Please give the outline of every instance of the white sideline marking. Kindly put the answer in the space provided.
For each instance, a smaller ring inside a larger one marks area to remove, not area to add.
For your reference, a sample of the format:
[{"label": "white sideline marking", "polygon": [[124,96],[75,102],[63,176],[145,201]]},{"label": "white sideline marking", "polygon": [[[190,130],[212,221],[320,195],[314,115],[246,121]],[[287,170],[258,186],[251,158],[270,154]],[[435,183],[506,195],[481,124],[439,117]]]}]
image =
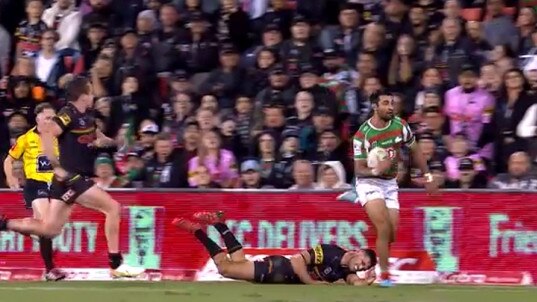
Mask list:
[{"label": "white sideline marking", "polygon": [[95,291],[106,293],[106,291],[116,291],[131,292],[135,293],[152,291],[157,292],[162,292],[185,293],[189,293],[189,290],[182,290],[162,288],[143,288],[145,287],[137,288],[133,287],[131,288],[127,287],[125,288],[121,287],[117,288],[90,287],[63,287],[53,286],[55,287],[47,286],[39,287],[35,286],[23,287],[0,287],[0,291],[24,291],[28,290],[37,291]]}]

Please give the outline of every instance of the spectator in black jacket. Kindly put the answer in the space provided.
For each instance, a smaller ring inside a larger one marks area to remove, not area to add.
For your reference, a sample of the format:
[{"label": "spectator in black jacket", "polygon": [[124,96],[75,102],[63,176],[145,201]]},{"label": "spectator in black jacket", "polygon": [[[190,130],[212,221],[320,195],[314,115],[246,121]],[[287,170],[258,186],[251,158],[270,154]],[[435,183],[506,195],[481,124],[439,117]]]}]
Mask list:
[{"label": "spectator in black jacket", "polygon": [[186,70],[192,74],[213,71],[218,65],[218,42],[212,33],[208,30],[209,24],[201,12],[196,12],[191,14],[187,24],[190,31],[178,40],[178,49],[181,60],[181,64],[185,66]]},{"label": "spectator in black jacket", "polygon": [[220,42],[229,41],[241,52],[245,50],[250,46],[251,41],[250,37],[251,31],[250,17],[242,9],[238,4],[238,1],[234,0],[221,0],[221,9],[218,14],[218,18],[216,26],[216,30],[217,36]]},{"label": "spectator in black jacket", "polygon": [[121,19],[116,17],[115,13],[110,5],[109,1],[103,0],[90,0],[89,2],[93,11],[83,17],[82,22],[82,28],[79,35],[80,39],[79,40],[81,46],[85,47],[89,44],[86,38],[88,30],[91,24],[100,23],[108,30],[107,34],[112,36],[120,34],[123,29],[121,26]]},{"label": "spectator in black jacket", "polygon": [[181,169],[181,165],[175,152],[174,153],[173,145],[171,138],[168,134],[162,133],[157,136],[154,147],[155,149],[155,156],[146,164],[145,171],[145,180],[144,187],[155,188],[180,188],[182,180],[180,176]]},{"label": "spectator in black jacket", "polygon": [[273,50],[279,54],[282,41],[283,41],[282,33],[280,29],[277,24],[271,24],[266,25],[262,31],[261,44],[250,48],[244,52],[244,54],[241,60],[241,65],[247,68],[255,65],[258,54],[261,51],[268,48]]},{"label": "spectator in black jacket", "polygon": [[220,53],[220,68],[217,69],[211,72],[209,76],[200,88],[202,94],[210,94],[218,96],[219,108],[224,109],[230,109],[234,107],[234,100],[236,96],[242,92],[244,81],[244,71],[238,66],[239,60],[239,55],[235,48],[231,45],[224,45]]},{"label": "spectator in black jacket", "polygon": [[186,33],[185,30],[179,27],[179,15],[174,5],[170,4],[165,4],[160,9],[160,17],[159,17],[161,28],[157,31],[153,40],[153,54],[156,72],[168,72],[174,70],[183,68],[178,51],[178,44]]}]

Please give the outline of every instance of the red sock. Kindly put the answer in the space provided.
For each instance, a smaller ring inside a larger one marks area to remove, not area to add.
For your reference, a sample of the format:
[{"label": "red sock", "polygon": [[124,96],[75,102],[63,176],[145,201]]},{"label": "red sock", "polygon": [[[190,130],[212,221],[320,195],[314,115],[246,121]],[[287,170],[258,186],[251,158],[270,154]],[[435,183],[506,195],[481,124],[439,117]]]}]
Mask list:
[{"label": "red sock", "polygon": [[390,279],[390,273],[388,272],[382,272],[381,275],[381,280],[385,280]]}]

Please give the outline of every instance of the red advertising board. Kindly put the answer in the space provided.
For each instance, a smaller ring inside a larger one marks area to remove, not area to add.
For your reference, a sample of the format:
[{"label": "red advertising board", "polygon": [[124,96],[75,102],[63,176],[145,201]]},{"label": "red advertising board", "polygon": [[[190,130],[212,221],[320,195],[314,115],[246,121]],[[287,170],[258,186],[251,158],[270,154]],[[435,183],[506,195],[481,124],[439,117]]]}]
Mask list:
[{"label": "red advertising board", "polygon": [[[356,204],[335,201],[335,193],[287,193],[222,192],[218,193],[186,192],[116,192],[112,194],[123,206],[121,234],[124,257],[131,264],[162,271],[177,270],[195,272],[206,264],[207,254],[191,235],[173,228],[170,223],[174,217],[187,216],[199,210],[224,210],[227,215],[227,223],[246,248],[294,249],[307,248],[319,243],[336,243],[348,248],[374,246],[374,230],[361,207]],[[435,263],[439,272],[478,271],[527,271],[537,278],[537,194],[501,193],[444,193],[441,197],[431,198],[422,193],[400,193],[401,207],[401,220],[397,240],[393,247],[397,250],[427,251]],[[70,222],[55,242],[57,264],[61,267],[80,268],[107,268],[107,254],[103,228],[103,215],[77,207]],[[0,232],[0,267],[35,268],[41,266],[36,240],[10,232]],[[20,193],[3,192],[0,212],[11,218],[24,217],[30,214],[22,206]],[[220,238],[211,227],[208,231],[212,238]]]}]

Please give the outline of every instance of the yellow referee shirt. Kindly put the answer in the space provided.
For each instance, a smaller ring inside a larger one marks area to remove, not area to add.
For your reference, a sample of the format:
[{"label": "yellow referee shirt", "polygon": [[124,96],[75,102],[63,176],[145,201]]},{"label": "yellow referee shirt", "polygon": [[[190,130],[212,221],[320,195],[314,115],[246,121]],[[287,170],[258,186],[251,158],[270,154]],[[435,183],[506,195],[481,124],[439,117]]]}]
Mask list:
[{"label": "yellow referee shirt", "polygon": [[[13,158],[18,160],[22,157],[25,175],[27,179],[46,182],[51,182],[53,177],[53,169],[48,159],[44,154],[40,137],[36,127],[32,127],[29,131],[17,138],[16,142],[9,151],[9,155]],[[59,153],[57,141],[55,141],[55,152],[57,156]]]}]

